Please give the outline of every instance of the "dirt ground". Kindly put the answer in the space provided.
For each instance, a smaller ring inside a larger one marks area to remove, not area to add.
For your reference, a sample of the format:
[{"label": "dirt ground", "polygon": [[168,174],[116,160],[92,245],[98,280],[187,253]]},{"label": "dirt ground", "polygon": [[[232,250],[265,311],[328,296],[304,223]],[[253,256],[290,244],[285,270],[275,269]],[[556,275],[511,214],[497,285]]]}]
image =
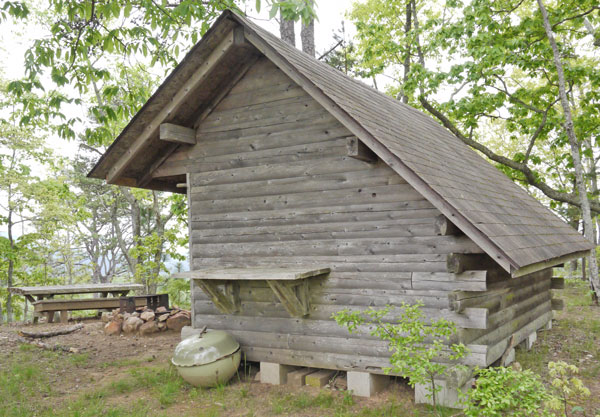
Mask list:
[{"label": "dirt ground", "polygon": [[[171,355],[180,339],[179,333],[169,331],[148,337],[130,336],[107,337],[103,331],[103,323],[95,320],[83,320],[84,328],[73,333],[46,339],[48,344],[76,349],[77,353],[45,350],[20,342],[18,332],[22,330],[46,331],[65,326],[60,324],[49,324],[0,326],[0,417],[35,416],[74,416],[81,417],[102,415],[108,417],[131,416],[275,416],[424,416],[435,415],[458,416],[461,412],[447,409],[435,413],[430,407],[413,404],[413,390],[402,380],[397,380],[384,392],[370,399],[354,398],[346,391],[330,387],[321,390],[310,387],[267,386],[254,381],[257,364],[247,364],[229,384],[212,389],[196,389],[184,383],[170,364]],[[556,313],[552,331],[538,331],[538,340],[531,351],[517,350],[517,361],[526,369],[530,369],[541,375],[546,384],[550,383],[547,367],[549,361],[563,360],[579,367],[581,380],[591,390],[591,397],[576,404],[583,409],[569,415],[600,416],[600,308],[591,306],[585,283],[572,283],[555,296],[565,299],[565,310]]]}]

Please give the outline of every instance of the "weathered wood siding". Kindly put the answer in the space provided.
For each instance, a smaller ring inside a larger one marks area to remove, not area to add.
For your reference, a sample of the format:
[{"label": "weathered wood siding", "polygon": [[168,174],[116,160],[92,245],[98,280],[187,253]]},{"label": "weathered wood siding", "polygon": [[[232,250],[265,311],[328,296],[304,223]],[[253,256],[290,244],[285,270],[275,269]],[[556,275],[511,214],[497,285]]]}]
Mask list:
[{"label": "weathered wood siding", "polygon": [[[371,164],[346,156],[346,139],[351,133],[265,58],[256,63],[223,100],[197,127],[198,144],[173,154],[155,175],[164,176],[188,173],[190,210],[192,270],[208,266],[286,265],[327,266],[333,270],[327,278],[310,278],[311,314],[305,319],[291,318],[265,282],[246,282],[240,284],[241,312],[235,315],[222,315],[199,288],[192,284],[194,325],[229,330],[239,339],[249,359],[328,368],[372,370],[386,366],[389,353],[385,344],[365,334],[351,336],[331,319],[331,314],[345,308],[363,308],[423,300],[428,318],[446,317],[465,329],[479,329],[468,335],[470,343],[490,333],[488,309],[473,305],[456,312],[451,311],[448,296],[451,291],[485,291],[489,281],[485,273],[446,274],[446,253],[482,253],[481,249],[465,236],[437,236],[433,227],[439,211],[381,161]],[[495,343],[482,341],[472,345],[468,363],[486,366],[488,360],[486,344]]]}]

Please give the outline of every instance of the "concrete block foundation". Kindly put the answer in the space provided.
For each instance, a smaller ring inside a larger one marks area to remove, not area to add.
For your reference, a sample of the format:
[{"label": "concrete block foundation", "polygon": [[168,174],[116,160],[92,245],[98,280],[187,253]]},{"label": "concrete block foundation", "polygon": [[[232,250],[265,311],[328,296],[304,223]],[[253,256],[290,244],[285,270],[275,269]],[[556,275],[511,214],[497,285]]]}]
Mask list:
[{"label": "concrete block foundation", "polygon": [[[460,388],[451,387],[445,380],[435,380],[436,387],[441,387],[441,390],[436,393],[435,396],[437,404],[442,406],[459,409],[464,408],[464,406],[460,403],[459,392],[466,393],[471,385],[473,380],[471,379]],[[431,394],[431,384],[415,384],[415,403],[420,403],[433,405],[433,398]]]},{"label": "concrete block foundation", "polygon": [[386,388],[390,381],[389,377],[385,375],[381,375],[364,372],[347,371],[347,387],[354,395],[362,397],[370,397]]},{"label": "concrete block foundation", "polygon": [[260,382],[269,384],[274,385],[282,385],[287,383],[287,378],[288,374],[295,369],[295,367],[276,363],[260,362]]}]

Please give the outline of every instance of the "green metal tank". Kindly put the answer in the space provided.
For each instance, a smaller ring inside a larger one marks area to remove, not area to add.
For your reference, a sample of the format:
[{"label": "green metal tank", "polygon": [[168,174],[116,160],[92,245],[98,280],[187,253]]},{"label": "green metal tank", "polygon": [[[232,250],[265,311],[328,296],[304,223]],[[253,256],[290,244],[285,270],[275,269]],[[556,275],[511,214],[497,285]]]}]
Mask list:
[{"label": "green metal tank", "polygon": [[236,372],[240,364],[241,354],[239,343],[229,334],[223,331],[210,331],[202,334],[192,336],[179,343],[175,349],[174,355],[171,361],[177,368],[179,373],[183,379],[192,385],[202,387],[211,387],[228,381]]}]

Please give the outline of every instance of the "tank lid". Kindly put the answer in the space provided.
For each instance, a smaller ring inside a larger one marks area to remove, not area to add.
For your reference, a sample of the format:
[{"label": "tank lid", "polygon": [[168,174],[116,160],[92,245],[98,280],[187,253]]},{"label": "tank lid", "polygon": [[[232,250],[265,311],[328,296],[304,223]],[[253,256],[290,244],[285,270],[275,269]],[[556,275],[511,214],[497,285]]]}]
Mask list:
[{"label": "tank lid", "polygon": [[200,335],[194,335],[180,342],[175,349],[174,355],[171,362],[176,366],[180,366],[187,367],[211,363],[236,352],[239,348],[239,344],[228,332],[217,330],[207,332]]}]

